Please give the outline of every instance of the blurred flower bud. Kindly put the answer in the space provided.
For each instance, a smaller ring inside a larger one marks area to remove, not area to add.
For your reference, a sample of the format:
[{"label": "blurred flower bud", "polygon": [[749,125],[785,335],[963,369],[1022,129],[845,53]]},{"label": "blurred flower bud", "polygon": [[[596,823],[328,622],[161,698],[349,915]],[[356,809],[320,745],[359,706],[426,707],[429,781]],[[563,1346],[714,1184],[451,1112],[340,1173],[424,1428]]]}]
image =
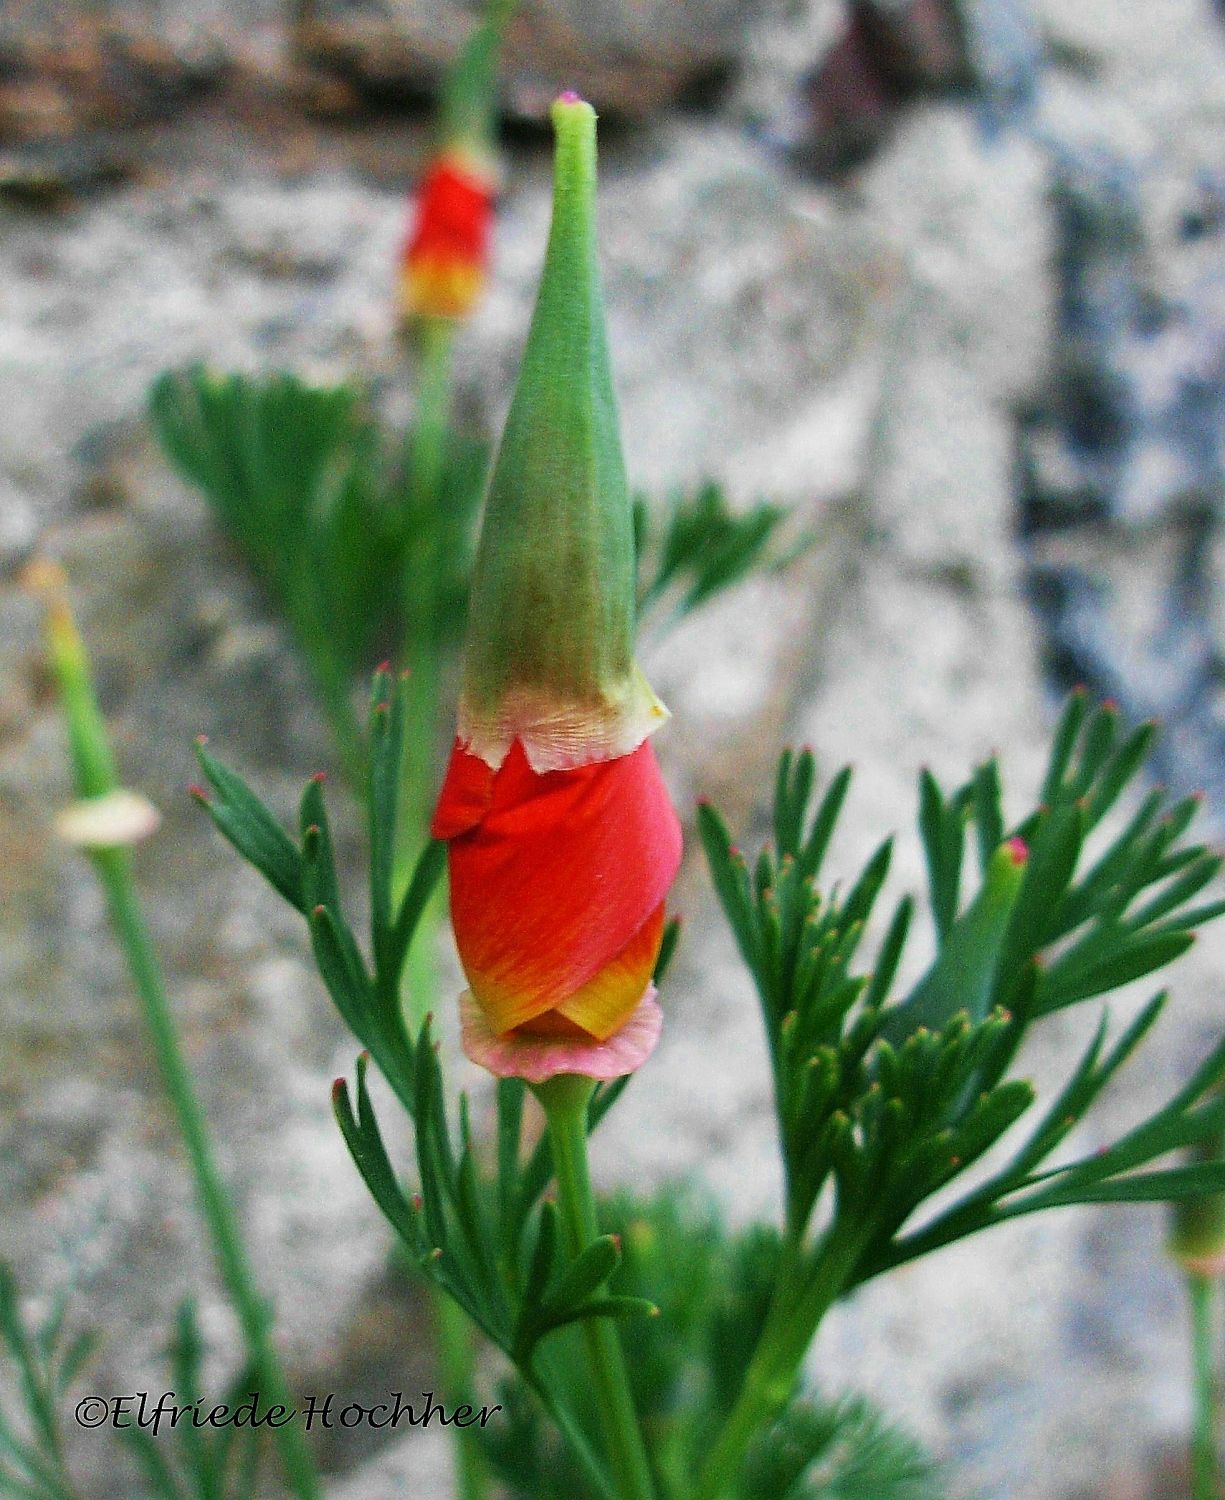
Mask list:
[{"label": "blurred flower bud", "polygon": [[401,276],[401,302],[405,315],[447,318],[467,317],[481,294],[486,276],[493,211],[493,189],[490,175],[471,157],[458,150],[447,150],[435,158],[422,183],[417,202],[415,219],[405,244]]},{"label": "blurred flower bud", "polygon": [[468,316],[482,293],[487,274],[496,184],[492,153],[498,64],[503,28],[513,6],[509,0],[487,0],[485,12],[448,73],[439,107],[437,149],[423,178],[403,251],[401,273],[401,308],[406,317],[457,319]]}]

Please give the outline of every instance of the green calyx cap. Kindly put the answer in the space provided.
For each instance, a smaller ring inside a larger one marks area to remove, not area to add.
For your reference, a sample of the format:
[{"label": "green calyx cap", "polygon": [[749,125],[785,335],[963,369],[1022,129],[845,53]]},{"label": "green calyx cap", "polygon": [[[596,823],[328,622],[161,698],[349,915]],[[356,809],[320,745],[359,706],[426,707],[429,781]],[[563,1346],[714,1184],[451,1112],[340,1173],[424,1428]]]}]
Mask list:
[{"label": "green calyx cap", "polygon": [[667,716],[634,664],[635,558],[631,513],[608,353],[595,232],[596,156],[595,114],[590,105],[566,94],[551,109],[556,138],[553,215],[545,264],[523,361],[488,492],[472,588],[459,734],[474,752],[496,767],[518,737],[537,771],[570,767],[629,753]]}]

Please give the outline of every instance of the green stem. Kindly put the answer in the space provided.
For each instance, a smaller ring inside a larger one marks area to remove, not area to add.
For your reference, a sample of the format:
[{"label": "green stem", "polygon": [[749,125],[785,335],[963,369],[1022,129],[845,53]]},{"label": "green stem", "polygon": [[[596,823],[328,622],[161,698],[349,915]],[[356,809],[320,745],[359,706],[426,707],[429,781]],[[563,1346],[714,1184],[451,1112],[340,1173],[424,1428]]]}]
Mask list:
[{"label": "green stem", "polygon": [[[408,887],[429,822],[435,789],[440,687],[439,637],[440,507],[452,400],[453,321],[436,317],[424,321],[417,406],[407,456],[409,496],[418,521],[406,548],[403,592],[405,619],[403,658],[408,673],[407,716],[401,765],[392,883],[393,901],[398,902]],[[440,893],[433,895],[423,911],[406,960],[401,1003],[410,1034],[415,1038],[434,1004],[437,987],[435,952],[444,909]],[[444,1292],[431,1287],[441,1378],[448,1401],[462,1401],[473,1385],[475,1354],[472,1328]],[[455,1428],[453,1446],[460,1500],[483,1500],[488,1488],[479,1442],[470,1430]]]},{"label": "green stem", "polygon": [[[435,786],[440,674],[438,625],[440,550],[440,507],[452,394],[451,361],[454,328],[450,319],[428,319],[424,326],[418,404],[408,451],[408,483],[413,511],[419,519],[406,548],[403,590],[405,621],[403,656],[408,675],[408,711],[402,759],[392,886],[395,901],[407,890],[429,819]],[[409,954],[405,978],[406,1013],[414,1036],[428,1012],[435,988],[433,936],[441,916],[437,898],[428,908]]]},{"label": "green stem", "polygon": [[611,1486],[608,1475],[585,1434],[565,1404],[554,1392],[549,1384],[537,1371],[524,1370],[524,1378],[536,1394],[601,1500],[619,1500]]},{"label": "green stem", "polygon": [[[587,1159],[587,1110],[594,1084],[588,1078],[565,1074],[535,1089],[546,1113],[558,1189],[558,1202],[570,1256],[576,1257],[600,1235]],[[587,1318],[583,1324],[600,1421],[620,1500],[653,1500],[655,1489],[634,1405],[622,1348],[615,1326],[607,1319]]]},{"label": "green stem", "polygon": [[692,1491],[692,1500],[715,1500],[732,1490],[754,1436],[781,1412],[792,1395],[805,1356],[826,1313],[840,1295],[862,1249],[862,1235],[840,1232],[836,1224],[813,1261],[809,1261],[792,1241],[787,1247],[761,1337],[749,1364],[741,1390]]},{"label": "green stem", "polygon": [[[472,1327],[463,1310],[442,1290],[431,1285],[442,1388],[449,1403],[454,1407],[464,1404],[477,1405],[473,1398],[474,1357]],[[482,1500],[487,1493],[486,1472],[480,1446],[465,1429],[456,1429],[453,1444],[457,1500]]]},{"label": "green stem", "polygon": [[1188,1272],[1186,1278],[1191,1315],[1194,1409],[1191,1448],[1191,1500],[1219,1500],[1215,1402],[1216,1392],[1213,1329],[1213,1315],[1215,1303],[1215,1284],[1213,1278],[1196,1272]]},{"label": "green stem", "polygon": [[[220,1273],[239,1318],[250,1354],[260,1369],[263,1388],[271,1403],[292,1409],[295,1403],[269,1334],[269,1311],[258,1291],[235,1213],[215,1161],[202,1107],[184,1059],[154,950],[135,892],[126,850],[107,849],[94,852],[93,859],[105,892],[111,920],[137,989],[166,1091],[170,1099],[194,1175],[201,1210],[209,1228]],[[273,1429],[292,1491],[303,1500],[317,1500],[321,1492],[314,1465],[298,1422],[290,1422]]]},{"label": "green stem", "polygon": [[[221,1277],[240,1321],[248,1351],[271,1403],[293,1409],[294,1400],[270,1337],[270,1314],[256,1284],[236,1215],[215,1161],[205,1116],[182,1051],[156,953],[137,897],[127,848],[106,845],[89,850],[105,894],[112,925],[129,966],[162,1077],[188,1155],[203,1216],[208,1227]],[[29,583],[47,596],[47,646],[66,718],[76,791],[84,799],[103,797],[117,790],[118,780],[108,735],[95,697],[88,658],[70,611],[63,573],[53,565],[43,563]],[[273,1429],[292,1492],[301,1500],[319,1500],[322,1491],[300,1425],[291,1421]]]}]

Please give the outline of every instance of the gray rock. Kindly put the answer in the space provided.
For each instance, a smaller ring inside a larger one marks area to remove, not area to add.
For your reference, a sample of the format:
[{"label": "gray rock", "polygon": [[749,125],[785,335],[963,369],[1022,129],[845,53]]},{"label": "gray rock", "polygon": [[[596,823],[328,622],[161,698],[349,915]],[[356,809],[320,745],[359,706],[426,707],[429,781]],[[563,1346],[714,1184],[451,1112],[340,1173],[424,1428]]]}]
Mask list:
[{"label": "gray rock", "polygon": [[[748,845],[760,836],[772,762],[783,739],[812,741],[826,773],[853,759],[858,775],[829,871],[845,877],[888,830],[900,831],[893,889],[922,889],[921,855],[912,829],[917,766],[951,778],[999,748],[1017,810],[1037,785],[1051,713],[1014,542],[1013,412],[1047,377],[1055,291],[1041,152],[1023,139],[987,147],[974,120],[945,102],[913,108],[849,194],[799,181],[739,127],[756,91],[789,67],[783,18],[749,37],[750,73],[732,105],[707,119],[671,119],[603,144],[603,257],[631,475],[655,495],[713,472],[741,503],[766,490],[817,531],[818,544],[790,573],[757,581],[643,650],[647,670],[675,714],[658,747],[687,820],[696,794],[714,794]],[[8,335],[0,365],[0,472],[68,565],[126,779],[152,796],[167,820],[137,861],[187,1045],[297,1375],[307,1384],[427,1379],[423,1310],[387,1282],[388,1234],[363,1192],[329,1118],[327,1086],[355,1051],[312,974],[300,922],[218,843],[184,796],[192,735],[203,730],[289,821],[303,780],[330,756],[302,671],[241,565],[150,448],[140,418],[146,384],[161,367],[186,361],[370,374],[398,421],[409,408],[403,354],[393,342],[392,274],[403,223],[402,187],[422,134],[329,138],[290,173],[275,149],[191,124],[158,144],[172,170],[50,220],[9,214],[0,250]],[[4,578],[0,584],[0,1173],[0,1247],[40,1298],[75,1273],[77,1317],[108,1329],[103,1379],[158,1382],[158,1352],[179,1296],[201,1294],[212,1378],[232,1368],[236,1334],[216,1288],[149,1054],[89,870],[50,841],[49,819],[68,794],[63,741],[40,668],[34,607]],[[826,1388],[864,1385],[954,1462],[958,1493],[1041,1500],[1100,1494],[1110,1474],[1142,1474],[1154,1446],[1180,1443],[1188,1416],[1183,1333],[1157,1214],[1075,1212],[993,1232],[871,1287],[833,1314],[813,1369]],[[767,1069],[750,989],[692,849],[675,900],[688,918],[660,1050],[597,1139],[596,1175],[606,1185],[699,1175],[740,1219],[776,1205]],[[1045,22],[1102,60],[1098,78],[1060,76],[1042,113],[1047,126],[1122,120],[1126,139],[1172,140],[1184,178],[1216,149],[1215,97],[1190,4],[1163,27],[1129,4],[1044,7]],[[457,365],[464,411],[496,427],[522,343],[547,223],[547,164],[526,150],[510,158],[490,296],[460,336]],[[1223,945],[1209,934],[1171,977],[1177,1000],[1149,1054],[1075,1144],[1091,1150],[1171,1089],[1217,1032]],[[359,1500],[410,1487],[419,1500],[448,1495],[447,1456],[433,1434],[333,1451],[329,1492]],[[114,1451],[75,1433],[73,1458],[87,1496],[133,1493],[134,1480]],[[1064,1074],[1083,1024],[1054,1020],[1025,1061],[1048,1094]],[[1141,627],[1144,579],[1171,560],[1160,525],[1127,561],[1122,608]],[[332,790],[342,863],[355,893],[362,883],[358,810]],[[1163,272],[1177,294],[1204,268],[1178,257]],[[1174,210],[1142,199],[1145,242]],[[809,38],[825,24],[814,8],[795,24]],[[1092,568],[1093,549],[1060,559]],[[443,991],[459,988],[449,952]]]}]

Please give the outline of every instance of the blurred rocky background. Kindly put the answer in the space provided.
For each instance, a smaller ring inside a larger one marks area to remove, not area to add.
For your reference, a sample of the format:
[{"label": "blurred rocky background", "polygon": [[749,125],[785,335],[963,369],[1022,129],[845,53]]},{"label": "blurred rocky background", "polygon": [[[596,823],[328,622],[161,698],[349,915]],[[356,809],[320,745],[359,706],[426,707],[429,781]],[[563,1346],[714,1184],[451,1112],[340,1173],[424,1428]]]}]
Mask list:
[{"label": "blurred rocky background", "polygon": [[[562,86],[585,88],[603,113],[603,257],[631,477],[651,495],[713,475],[737,498],[785,501],[818,543],[790,572],[751,583],[644,654],[674,718],[659,747],[681,807],[709,794],[755,839],[780,743],[811,741],[828,773],[849,759],[859,768],[833,869],[850,873],[887,830],[900,830],[895,884],[922,887],[913,792],[920,764],[952,778],[998,748],[1017,812],[1035,788],[1058,693],[1078,680],[1167,725],[1159,772],[1173,787],[1206,791],[1205,819],[1223,827],[1221,509],[1225,382],[1225,21],[1210,0],[602,0],[525,0],[508,42],[505,177],[491,293],[459,341],[461,412],[474,430],[496,431],[524,333],[548,216],[544,104]],[[106,1392],[165,1386],[157,1365],[177,1300],[198,1294],[214,1371],[224,1371],[235,1334],[213,1286],[175,1138],[89,869],[52,840],[48,825],[68,794],[63,741],[40,664],[36,611],[15,580],[35,548],[53,549],[69,569],[125,772],[166,814],[138,865],[201,1086],[303,1389],[369,1394],[429,1388],[432,1365],[423,1310],[388,1268],[388,1233],[358,1182],[329,1114],[328,1084],[355,1052],[314,979],[299,921],[215,839],[183,791],[200,731],[288,816],[304,776],[328,763],[328,739],[279,625],[197,497],[173,479],[148,436],[142,405],[152,377],[183,362],[366,378],[396,422],[411,412],[412,372],[394,335],[394,266],[439,72],[469,19],[463,6],[410,0],[59,5],[6,0],[0,22],[0,1250],[39,1297],[73,1282],[75,1317],[107,1332],[88,1385]],[[997,1230],[869,1287],[830,1318],[813,1361],[825,1389],[866,1388],[950,1461],[956,1496],[996,1500],[1137,1500],[1186,1492],[1180,1456],[1189,1413],[1182,1300],[1153,1211],[1075,1211]],[[750,993],[692,849],[677,901],[688,919],[662,1049],[598,1137],[597,1170],[608,1185],[698,1177],[739,1220],[775,1205],[767,1074]],[[1221,1030],[1225,932],[1210,932],[1172,975],[1177,1001],[1140,1071],[1126,1075],[1077,1145],[1090,1147],[1164,1096]],[[451,1492],[443,1439],[356,1432],[323,1446],[337,1500],[440,1500]],[[132,1493],[124,1458],[98,1434],[74,1434],[77,1466],[90,1497]],[[1048,1087],[1067,1069],[1087,1017],[1050,1020],[1027,1063]],[[362,854],[357,816],[334,792],[354,876]]]}]

